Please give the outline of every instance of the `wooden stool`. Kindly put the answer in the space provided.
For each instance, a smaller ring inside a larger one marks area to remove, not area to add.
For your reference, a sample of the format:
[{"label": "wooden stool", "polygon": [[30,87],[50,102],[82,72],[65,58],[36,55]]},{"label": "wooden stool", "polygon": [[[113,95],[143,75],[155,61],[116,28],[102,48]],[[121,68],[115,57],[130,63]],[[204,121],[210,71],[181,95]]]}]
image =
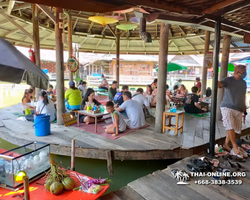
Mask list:
[{"label": "wooden stool", "polygon": [[[178,130],[181,130],[181,134],[183,132],[184,116],[184,111],[178,111],[178,110],[175,112],[171,112],[168,110],[163,113],[163,131],[164,133],[166,128],[167,129],[174,130],[176,135],[178,134]],[[176,124],[171,124],[171,120],[172,116],[175,116],[176,118]],[[169,123],[168,125],[164,124],[166,123],[166,115],[170,116],[169,117]],[[179,117],[181,114],[181,126],[179,126]],[[173,126],[175,127],[172,127]]]}]

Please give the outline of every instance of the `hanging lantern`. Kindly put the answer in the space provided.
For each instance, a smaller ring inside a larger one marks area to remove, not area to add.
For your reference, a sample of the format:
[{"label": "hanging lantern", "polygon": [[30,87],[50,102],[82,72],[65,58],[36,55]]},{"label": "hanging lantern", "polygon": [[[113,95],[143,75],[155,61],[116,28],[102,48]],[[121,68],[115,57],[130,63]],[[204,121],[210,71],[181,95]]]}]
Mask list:
[{"label": "hanging lantern", "polygon": [[138,25],[134,24],[119,24],[121,25],[117,25],[116,28],[122,30],[129,31],[127,30],[132,30],[138,27]]},{"label": "hanging lantern", "polygon": [[107,24],[111,24],[119,22],[118,21],[118,20],[113,18],[101,16],[91,16],[93,17],[89,17],[88,19],[93,22],[101,24],[104,26]]}]

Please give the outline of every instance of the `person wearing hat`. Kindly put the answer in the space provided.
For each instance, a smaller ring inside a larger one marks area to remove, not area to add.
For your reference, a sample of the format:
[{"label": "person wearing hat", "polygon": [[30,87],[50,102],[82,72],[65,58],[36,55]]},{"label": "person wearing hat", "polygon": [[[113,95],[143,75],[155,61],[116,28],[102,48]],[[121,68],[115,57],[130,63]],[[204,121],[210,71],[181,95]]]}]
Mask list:
[{"label": "person wearing hat", "polygon": [[101,78],[102,76],[102,81],[100,85],[99,84],[99,89],[106,89],[104,90],[108,91],[109,86],[108,82],[103,74],[102,74]]},{"label": "person wearing hat", "polygon": [[71,81],[69,83],[69,89],[65,92],[65,96],[66,108],[70,110],[80,110],[81,101],[82,101],[81,92],[82,91],[78,90],[79,89],[75,87],[75,82]]},{"label": "person wearing hat", "polygon": [[201,89],[201,85],[200,78],[198,76],[196,79],[195,86],[199,87],[198,88],[198,93],[200,93]]}]

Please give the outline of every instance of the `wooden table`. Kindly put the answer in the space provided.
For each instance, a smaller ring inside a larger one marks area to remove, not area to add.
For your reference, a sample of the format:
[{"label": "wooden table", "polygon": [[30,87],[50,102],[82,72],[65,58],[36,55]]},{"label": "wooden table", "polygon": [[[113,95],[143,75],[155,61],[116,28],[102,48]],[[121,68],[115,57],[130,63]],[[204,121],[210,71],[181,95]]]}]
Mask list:
[{"label": "wooden table", "polygon": [[[170,110],[168,110],[163,113],[163,131],[164,133],[166,128],[167,129],[174,130],[176,135],[178,134],[178,130],[180,129],[182,134],[183,130],[184,118],[184,111],[182,110],[178,110],[175,112],[170,112]],[[175,116],[176,118],[176,124],[171,124],[171,120],[172,116]],[[168,125],[164,124],[166,123],[166,115],[170,116],[169,117],[169,123]],[[179,126],[179,117],[181,114],[181,126]],[[174,127],[174,128],[172,127],[173,125]]]},{"label": "wooden table", "polygon": [[100,117],[107,115],[109,115],[109,113],[105,110],[104,112],[96,114],[90,113],[86,111],[88,110],[80,110],[78,111],[77,124],[79,128],[80,124],[79,119],[80,114],[88,116],[95,118],[95,133],[97,133],[97,118]]}]

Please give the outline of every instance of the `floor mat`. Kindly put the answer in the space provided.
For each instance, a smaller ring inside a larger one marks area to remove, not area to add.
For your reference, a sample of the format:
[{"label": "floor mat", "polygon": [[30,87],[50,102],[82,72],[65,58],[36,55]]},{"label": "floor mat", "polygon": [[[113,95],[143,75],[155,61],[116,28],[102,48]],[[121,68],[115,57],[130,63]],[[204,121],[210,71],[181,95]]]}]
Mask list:
[{"label": "floor mat", "polygon": [[210,118],[210,112],[197,114],[189,113],[185,112],[185,114],[193,116],[199,118]]},{"label": "floor mat", "polygon": [[117,139],[128,134],[143,128],[150,126],[151,125],[147,124],[143,127],[136,129],[127,129],[122,133],[121,133],[117,136],[112,136],[112,134],[109,134],[105,133],[105,128],[113,123],[109,121],[111,120],[107,120],[106,122],[98,122],[97,127],[97,133],[95,133],[95,125],[93,124],[86,125],[86,124],[81,123],[79,128],[76,124],[75,126],[75,124],[71,126],[93,133],[97,134],[110,139],[113,140]]}]

